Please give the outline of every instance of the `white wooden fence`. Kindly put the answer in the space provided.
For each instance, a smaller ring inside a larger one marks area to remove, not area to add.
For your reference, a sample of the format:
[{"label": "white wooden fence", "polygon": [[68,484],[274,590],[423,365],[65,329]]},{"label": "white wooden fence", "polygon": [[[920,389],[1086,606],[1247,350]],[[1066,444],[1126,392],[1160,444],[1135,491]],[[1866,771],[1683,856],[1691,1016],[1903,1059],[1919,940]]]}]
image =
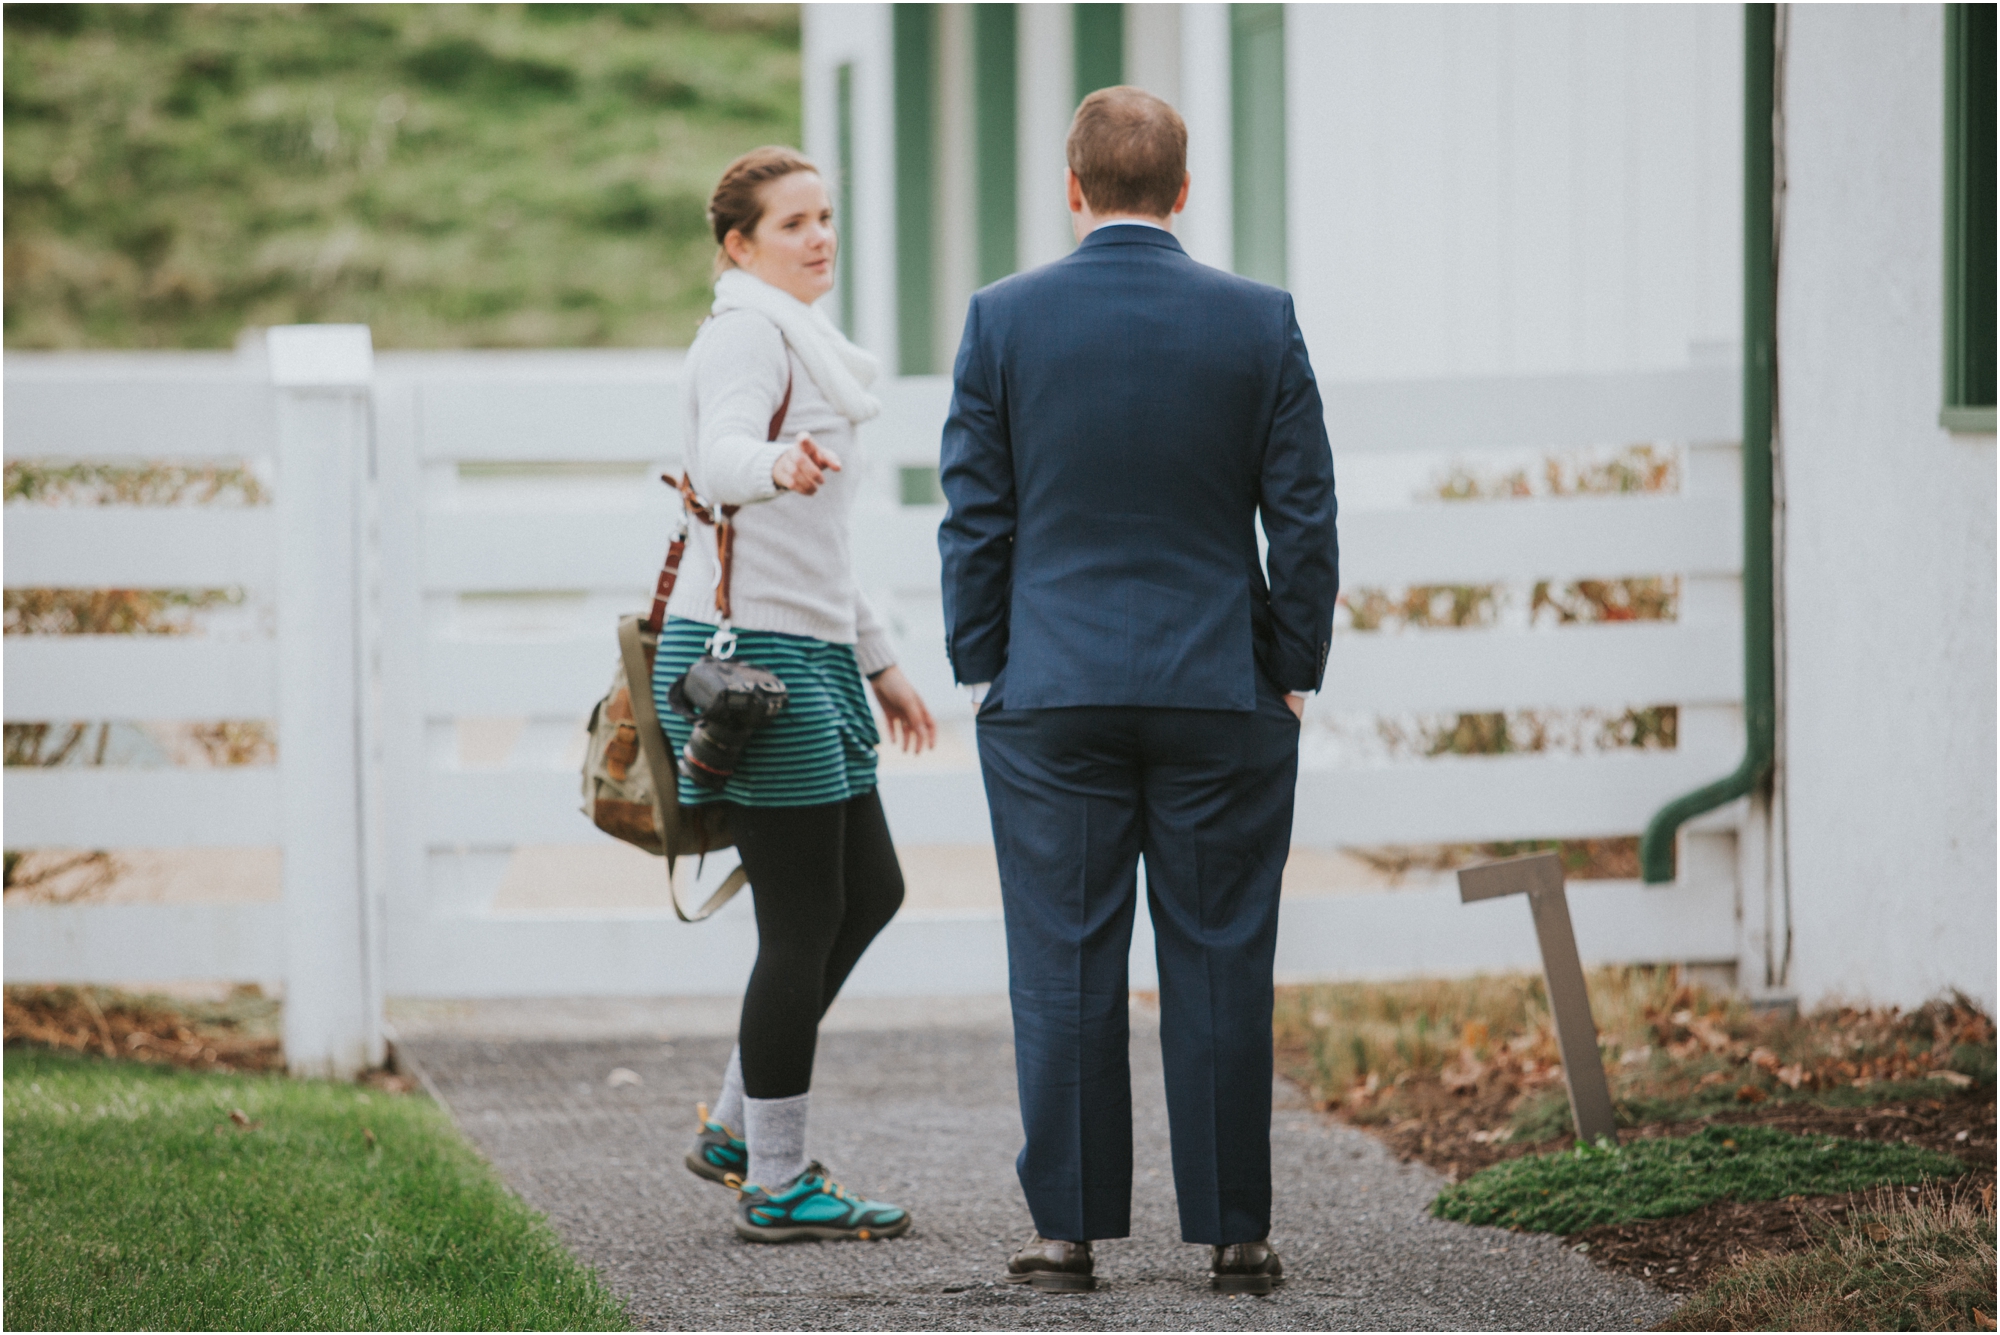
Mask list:
[{"label": "white wooden fence", "polygon": [[[199,770],[8,769],[4,793],[9,847],[282,846],[284,897],[278,904],[20,906],[6,908],[5,969],[10,982],[253,978],[284,982],[288,1054],[298,1069],[346,1071],[379,1056],[381,997],[724,993],[740,989],[755,943],[746,904],[693,928],[658,910],[494,913],[491,902],[515,849],[604,842],[577,812],[576,735],[612,670],[612,618],[643,603],[665,539],[671,495],[652,476],[676,462],[681,424],[675,355],[625,352],[369,355],[365,328],[272,330],[268,356],[9,356],[5,405],[7,458],[250,460],[274,474],[274,506],[181,508],[8,506],[4,520],[8,587],[249,588],[276,610],[270,639],[9,636],[5,648],[7,720],[270,718],[278,723],[276,768]],[[1295,842],[1316,847],[1634,834],[1662,802],[1731,768],[1740,752],[1739,512],[1734,372],[1698,369],[1644,375],[1334,387],[1327,411],[1338,467],[1389,451],[1557,450],[1655,440],[1688,447],[1679,494],[1342,510],[1343,580],[1349,587],[1679,574],[1683,593],[1676,622],[1338,636],[1320,708],[1367,714],[1678,703],[1679,746],[1667,751],[1447,759],[1302,772]],[[899,636],[904,664],[943,717],[960,714],[942,654],[934,506],[901,504],[897,470],[934,467],[949,386],[935,378],[889,384],[886,415],[865,433],[866,472],[854,529],[857,572]],[[1534,966],[1528,920],[1500,905],[1463,908],[1439,885],[1392,892],[1286,899],[1278,967],[1286,978],[1376,976]],[[1592,959],[1733,961],[1740,953],[1733,811],[1686,831],[1675,886],[1584,882],[1572,896],[1580,944]],[[1006,966],[998,912],[905,913],[872,949],[850,988],[923,995],[1004,990]],[[989,845],[980,779],[971,764],[885,772],[882,793],[901,844]],[[461,725],[510,718],[518,732],[499,767],[460,764]],[[1152,961],[1142,913],[1133,985],[1148,986]]]}]

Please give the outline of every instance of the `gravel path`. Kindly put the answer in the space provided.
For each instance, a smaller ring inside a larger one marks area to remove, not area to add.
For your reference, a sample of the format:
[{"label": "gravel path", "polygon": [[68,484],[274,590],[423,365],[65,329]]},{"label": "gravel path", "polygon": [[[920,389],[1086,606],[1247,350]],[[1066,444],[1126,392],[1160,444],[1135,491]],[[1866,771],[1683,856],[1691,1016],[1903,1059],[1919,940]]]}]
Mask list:
[{"label": "gravel path", "polygon": [[[1315,1114],[1282,1092],[1273,1128],[1277,1186],[1273,1235],[1290,1277],[1271,1298],[1217,1296],[1206,1287],[1207,1250],[1177,1241],[1157,1032],[1135,1015],[1133,1051],[1137,1177],[1132,1238],[1098,1245],[1099,1292],[1080,1296],[1039,1295],[997,1282],[1003,1262],[1031,1227],[1011,1166],[1020,1136],[1009,1030],[988,1020],[963,1027],[838,1028],[821,1036],[810,1151],[858,1192],[905,1205],[916,1218],[911,1235],[891,1242],[758,1246],[739,1242],[728,1224],[731,1196],[682,1167],[697,1100],[711,1098],[731,1040],[714,1034],[616,1039],[472,1038],[437,1029],[401,1041],[480,1149],[626,1302],[636,1323],[647,1329],[1630,1329],[1651,1326],[1673,1311],[1675,1300],[1635,1281],[1602,1273],[1552,1239],[1437,1222],[1423,1209],[1442,1181],[1424,1166],[1397,1164],[1373,1138]],[[640,1082],[607,1083],[621,1066]]]}]

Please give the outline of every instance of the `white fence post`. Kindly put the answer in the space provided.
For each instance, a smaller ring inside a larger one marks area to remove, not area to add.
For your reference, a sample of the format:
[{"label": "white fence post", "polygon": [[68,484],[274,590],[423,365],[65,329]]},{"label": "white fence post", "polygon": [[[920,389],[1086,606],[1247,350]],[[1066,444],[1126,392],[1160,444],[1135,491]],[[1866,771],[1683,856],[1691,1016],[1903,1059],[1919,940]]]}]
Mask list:
[{"label": "white fence post", "polygon": [[278,531],[278,717],[286,977],[283,1044],[293,1074],[347,1079],[382,1060],[379,922],[370,908],[363,768],[374,749],[366,733],[368,672],[363,656],[366,491],[369,468],[373,358],[369,328],[354,326],[280,326],[266,335],[272,382],[278,389],[277,511]]}]

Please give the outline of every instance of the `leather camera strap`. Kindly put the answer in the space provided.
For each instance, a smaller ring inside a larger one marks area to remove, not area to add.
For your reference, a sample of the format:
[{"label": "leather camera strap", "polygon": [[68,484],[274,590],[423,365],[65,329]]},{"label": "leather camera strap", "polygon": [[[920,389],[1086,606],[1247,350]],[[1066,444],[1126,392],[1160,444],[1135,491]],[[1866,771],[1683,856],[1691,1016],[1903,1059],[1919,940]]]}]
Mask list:
[{"label": "leather camera strap", "polygon": [[[731,615],[729,592],[732,566],[734,515],[742,508],[736,504],[712,508],[701,500],[692,485],[691,474],[684,471],[679,478],[664,473],[661,480],[680,491],[686,512],[694,518],[715,528],[719,577],[716,589],[716,609],[726,621]],[[671,543],[656,589],[648,626],[656,632],[664,625],[666,604],[677,581],[678,569],[686,545],[683,534]],[[780,405],[768,424],[766,442],[775,442],[781,434],[793,392],[793,382],[788,370],[787,384]]]}]

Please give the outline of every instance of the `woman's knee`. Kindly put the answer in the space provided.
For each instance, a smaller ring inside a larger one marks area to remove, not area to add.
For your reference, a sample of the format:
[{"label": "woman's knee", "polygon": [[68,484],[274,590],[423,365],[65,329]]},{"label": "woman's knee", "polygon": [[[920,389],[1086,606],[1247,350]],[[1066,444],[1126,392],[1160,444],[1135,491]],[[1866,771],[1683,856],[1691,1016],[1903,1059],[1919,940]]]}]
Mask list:
[{"label": "woman's knee", "polygon": [[877,872],[865,888],[850,884],[848,888],[848,917],[860,916],[881,925],[890,920],[900,908],[906,897],[905,882],[899,866],[892,863],[888,868]]},{"label": "woman's knee", "polygon": [[833,904],[790,913],[759,914],[759,960],[810,973],[824,968],[846,920],[836,893]]}]

